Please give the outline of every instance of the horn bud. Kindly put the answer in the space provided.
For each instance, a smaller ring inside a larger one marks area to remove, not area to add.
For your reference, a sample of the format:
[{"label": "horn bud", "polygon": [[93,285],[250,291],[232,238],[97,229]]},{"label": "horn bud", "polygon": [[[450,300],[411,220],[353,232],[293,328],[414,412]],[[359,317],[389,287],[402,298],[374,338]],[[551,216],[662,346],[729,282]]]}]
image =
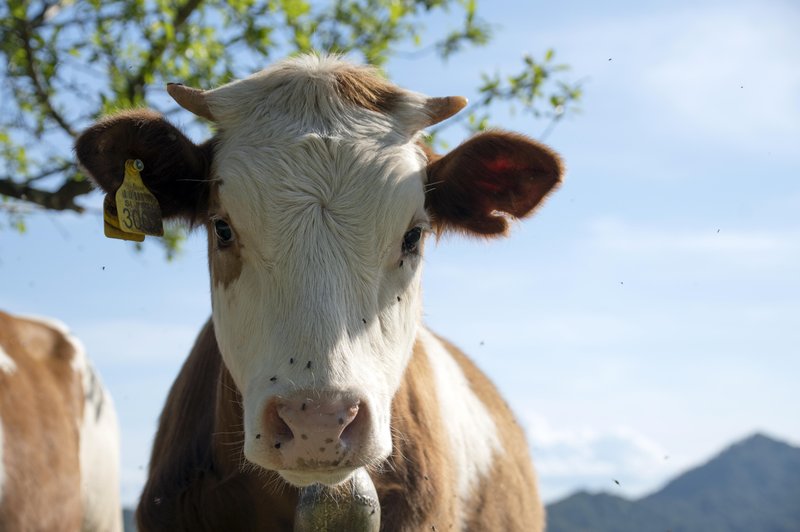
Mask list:
[{"label": "horn bud", "polygon": [[466,106],[468,102],[467,98],[460,96],[452,96],[448,97],[440,97],[428,98],[425,105],[425,110],[429,117],[428,126],[436,124],[454,115],[460,111]]},{"label": "horn bud", "polygon": [[216,121],[205,99],[205,91],[189,87],[179,83],[167,83],[167,92],[180,106],[196,115],[211,121]]}]

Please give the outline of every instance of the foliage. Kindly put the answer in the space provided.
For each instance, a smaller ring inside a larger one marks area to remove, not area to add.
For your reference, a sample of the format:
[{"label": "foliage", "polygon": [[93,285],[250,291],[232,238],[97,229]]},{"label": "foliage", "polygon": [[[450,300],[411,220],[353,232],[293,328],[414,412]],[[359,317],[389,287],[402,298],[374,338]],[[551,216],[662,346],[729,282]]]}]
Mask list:
[{"label": "foliage", "polygon": [[[83,212],[87,209],[78,199],[91,191],[91,185],[77,168],[70,148],[80,131],[99,116],[123,108],[146,105],[167,112],[176,108],[164,95],[165,82],[175,80],[197,87],[212,87],[256,71],[271,59],[295,52],[314,50],[354,54],[381,67],[390,57],[403,55],[396,48],[412,45],[417,49],[409,54],[436,53],[443,61],[471,45],[485,44],[491,37],[490,25],[478,16],[476,0],[333,0],[327,3],[296,0],[9,0],[0,7],[0,55],[6,64],[0,75],[0,199],[0,210],[7,213],[9,226],[24,227],[25,208]],[[522,72],[513,76],[485,75],[480,98],[463,116],[472,130],[488,126],[490,105],[498,101],[513,102],[538,116],[551,117],[553,125],[580,96],[580,87],[553,80],[565,67],[553,63],[553,51],[548,51],[540,62],[526,55]],[[443,11],[455,16],[459,27],[433,36],[433,42],[426,44],[425,22]],[[168,250],[175,250],[180,241],[175,230],[164,242]]]}]

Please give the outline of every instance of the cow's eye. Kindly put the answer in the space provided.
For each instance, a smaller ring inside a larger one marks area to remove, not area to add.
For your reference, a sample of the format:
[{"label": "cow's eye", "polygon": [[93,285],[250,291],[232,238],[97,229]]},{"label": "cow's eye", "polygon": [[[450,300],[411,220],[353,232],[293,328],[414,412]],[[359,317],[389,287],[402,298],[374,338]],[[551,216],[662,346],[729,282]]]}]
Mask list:
[{"label": "cow's eye", "polygon": [[221,219],[215,219],[214,222],[214,228],[217,239],[220,246],[226,246],[232,243],[234,239],[234,234],[232,229],[228,223]]},{"label": "cow's eye", "polygon": [[402,252],[407,255],[416,254],[419,252],[419,245],[423,229],[422,227],[418,226],[406,232],[403,238],[402,248]]}]

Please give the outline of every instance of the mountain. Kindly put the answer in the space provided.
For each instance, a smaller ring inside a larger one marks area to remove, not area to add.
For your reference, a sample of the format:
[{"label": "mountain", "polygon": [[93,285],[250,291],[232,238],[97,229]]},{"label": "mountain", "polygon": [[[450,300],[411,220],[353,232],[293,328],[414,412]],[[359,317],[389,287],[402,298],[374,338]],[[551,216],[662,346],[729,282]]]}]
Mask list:
[{"label": "mountain", "polygon": [[800,532],[800,449],[760,434],[756,434],[731,446],[705,464],[680,475],[659,491],[635,501],[604,493],[579,492],[548,506],[548,532]]}]

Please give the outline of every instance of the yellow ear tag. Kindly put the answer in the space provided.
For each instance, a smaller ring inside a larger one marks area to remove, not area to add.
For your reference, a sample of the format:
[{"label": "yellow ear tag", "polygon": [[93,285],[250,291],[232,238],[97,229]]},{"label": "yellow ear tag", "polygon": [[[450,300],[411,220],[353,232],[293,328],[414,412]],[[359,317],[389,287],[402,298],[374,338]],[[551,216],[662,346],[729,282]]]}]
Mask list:
[{"label": "yellow ear tag", "polygon": [[144,241],[145,236],[140,234],[128,233],[121,230],[114,198],[112,194],[106,194],[103,206],[104,228],[104,233],[106,237],[115,239],[128,240],[138,242]]},{"label": "yellow ear tag", "polygon": [[117,191],[115,196],[119,226],[122,231],[135,234],[160,236],[164,234],[160,207],[157,199],[147,188],[142,181],[140,173],[144,168],[142,161],[138,159],[132,160],[128,159],[125,164],[125,173],[123,182]]}]

